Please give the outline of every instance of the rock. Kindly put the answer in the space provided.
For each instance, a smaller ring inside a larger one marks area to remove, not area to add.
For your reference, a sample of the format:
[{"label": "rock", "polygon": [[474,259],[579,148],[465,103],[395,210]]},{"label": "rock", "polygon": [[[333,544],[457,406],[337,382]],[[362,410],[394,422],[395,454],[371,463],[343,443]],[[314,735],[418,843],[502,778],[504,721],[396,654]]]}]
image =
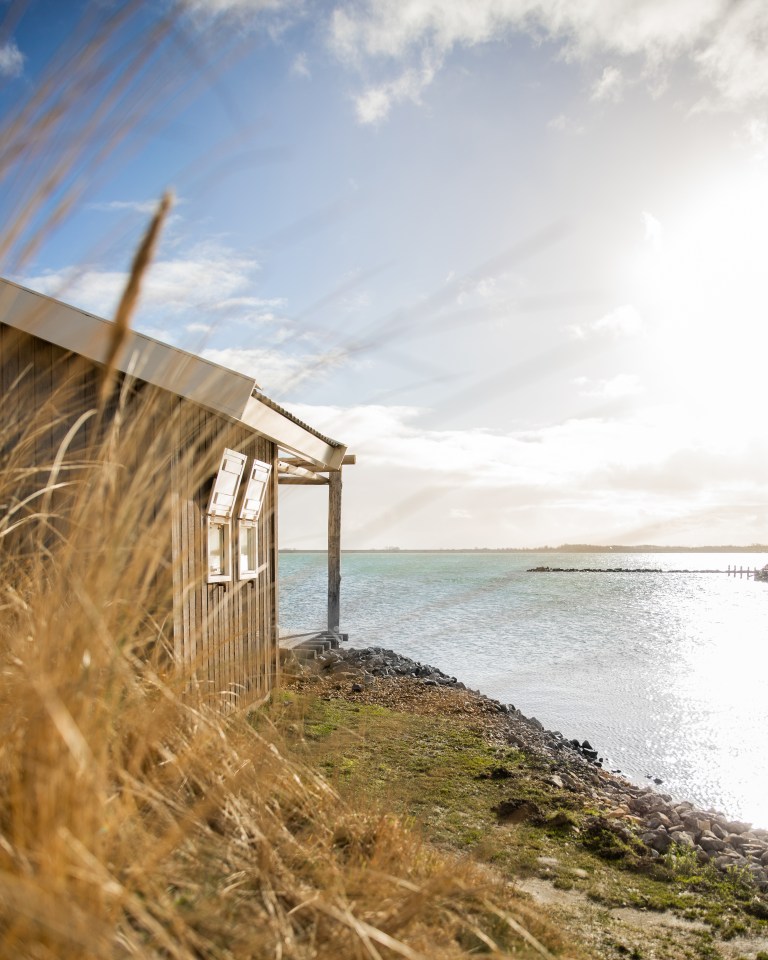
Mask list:
[{"label": "rock", "polygon": [[672,843],[672,839],[666,831],[661,829],[646,832],[640,836],[645,845],[661,854],[666,853]]},{"label": "rock", "polygon": [[696,847],[695,838],[690,833],[684,830],[681,830],[673,833],[674,841],[679,845],[692,848]]},{"label": "rock", "polygon": [[505,823],[515,824],[533,820],[539,820],[541,817],[541,810],[536,804],[526,800],[516,799],[502,801],[491,809],[496,813],[499,820]]},{"label": "rock", "polygon": [[492,768],[487,772],[477,775],[477,779],[501,780],[510,778],[513,774],[507,767],[500,765]]},{"label": "rock", "polygon": [[748,846],[749,841],[740,834],[736,833],[729,833],[725,839],[728,844],[735,849],[740,850],[744,847]]},{"label": "rock", "polygon": [[727,847],[726,842],[717,838],[712,835],[702,835],[698,842],[699,846],[708,853],[716,853],[724,851]]},{"label": "rock", "polygon": [[694,813],[689,813],[682,816],[682,822],[686,829],[693,834],[698,834],[711,829],[711,824],[709,820],[705,820]]},{"label": "rock", "polygon": [[544,856],[537,857],[537,863],[541,866],[548,868],[555,868],[559,866],[559,862],[557,858]]},{"label": "rock", "polygon": [[658,827],[662,826],[668,829],[672,827],[673,823],[668,816],[661,812],[657,812],[652,815],[648,821],[648,825],[650,829],[658,829]]},{"label": "rock", "polygon": [[724,854],[714,859],[715,866],[721,871],[725,871],[733,867],[741,868],[747,865],[747,861],[743,858],[735,854]]},{"label": "rock", "polygon": [[748,912],[759,919],[768,920],[768,903],[758,898],[756,898],[747,904],[746,908]]},{"label": "rock", "polygon": [[737,821],[727,821],[724,825],[730,834],[742,834],[750,830],[751,824],[748,824]]}]

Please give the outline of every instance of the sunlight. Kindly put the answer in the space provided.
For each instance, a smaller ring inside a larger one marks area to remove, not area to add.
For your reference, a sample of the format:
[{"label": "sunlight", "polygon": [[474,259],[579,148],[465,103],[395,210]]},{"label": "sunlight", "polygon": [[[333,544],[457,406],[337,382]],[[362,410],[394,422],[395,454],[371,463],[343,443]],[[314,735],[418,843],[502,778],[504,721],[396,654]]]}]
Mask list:
[{"label": "sunlight", "polygon": [[668,224],[653,222],[654,230],[647,229],[647,245],[641,259],[639,275],[648,307],[660,372],[672,394],[701,405],[708,415],[737,403],[740,423],[754,426],[761,415],[756,404],[768,339],[765,314],[765,252],[768,240],[768,175],[762,168],[745,177],[714,185],[689,213]]}]

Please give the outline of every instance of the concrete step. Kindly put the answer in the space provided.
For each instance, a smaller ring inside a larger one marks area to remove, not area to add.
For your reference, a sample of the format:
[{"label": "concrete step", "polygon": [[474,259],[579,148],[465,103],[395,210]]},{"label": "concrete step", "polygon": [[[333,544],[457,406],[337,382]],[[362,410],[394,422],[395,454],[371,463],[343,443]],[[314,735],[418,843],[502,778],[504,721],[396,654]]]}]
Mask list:
[{"label": "concrete step", "polygon": [[292,655],[301,663],[308,666],[322,654],[339,648],[341,640],[349,639],[347,634],[338,634],[333,631],[320,631],[316,633],[300,633],[282,636],[279,641],[281,659],[286,660]]}]

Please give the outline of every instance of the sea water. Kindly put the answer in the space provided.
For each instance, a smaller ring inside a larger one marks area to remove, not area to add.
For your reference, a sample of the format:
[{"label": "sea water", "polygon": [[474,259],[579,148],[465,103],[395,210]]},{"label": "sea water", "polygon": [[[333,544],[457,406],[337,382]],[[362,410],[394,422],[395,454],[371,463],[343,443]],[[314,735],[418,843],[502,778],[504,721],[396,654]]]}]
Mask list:
[{"label": "sea water", "polygon": [[[409,553],[344,553],[342,560],[342,630],[349,633],[351,646],[381,645],[436,667],[492,697],[514,706],[569,738],[587,739],[605,759],[604,765],[643,785],[658,777],[671,795],[768,828],[768,584],[718,573],[533,573],[531,566],[660,568],[664,571],[725,570],[729,565],[754,568],[768,562],[765,554]],[[303,629],[325,625],[326,561],[324,553],[281,553],[281,627]]]}]

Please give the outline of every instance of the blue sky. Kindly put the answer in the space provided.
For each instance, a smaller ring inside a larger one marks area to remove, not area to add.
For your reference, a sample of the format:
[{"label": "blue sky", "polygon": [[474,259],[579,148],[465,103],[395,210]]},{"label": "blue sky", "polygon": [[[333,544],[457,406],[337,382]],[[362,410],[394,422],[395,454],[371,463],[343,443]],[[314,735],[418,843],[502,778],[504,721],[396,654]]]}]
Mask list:
[{"label": "blue sky", "polygon": [[[768,217],[768,9],[758,0],[588,0],[400,0],[324,3],[295,0],[192,0],[175,9],[161,2],[138,4],[109,32],[110,5],[41,0],[27,5],[4,3],[5,29],[0,35],[0,105],[5,121],[42,90],[52,56],[65,56],[55,89],[64,104],[61,127],[19,161],[5,160],[2,211],[7,223],[52,168],[63,172],[54,197],[83,189],[56,229],[40,230],[53,206],[44,202],[28,231],[2,250],[5,275],[105,316],[113,309],[135,244],[161,191],[172,186],[178,196],[136,322],[140,329],[252,374],[267,392],[351,447],[360,459],[345,475],[345,546],[529,546],[567,542],[748,543],[768,541],[768,461],[761,398],[764,388]],[[285,547],[324,545],[323,490],[287,487],[281,534]],[[94,36],[105,41],[95,76],[83,53]],[[41,235],[41,245],[25,250],[24,239]]]}]

